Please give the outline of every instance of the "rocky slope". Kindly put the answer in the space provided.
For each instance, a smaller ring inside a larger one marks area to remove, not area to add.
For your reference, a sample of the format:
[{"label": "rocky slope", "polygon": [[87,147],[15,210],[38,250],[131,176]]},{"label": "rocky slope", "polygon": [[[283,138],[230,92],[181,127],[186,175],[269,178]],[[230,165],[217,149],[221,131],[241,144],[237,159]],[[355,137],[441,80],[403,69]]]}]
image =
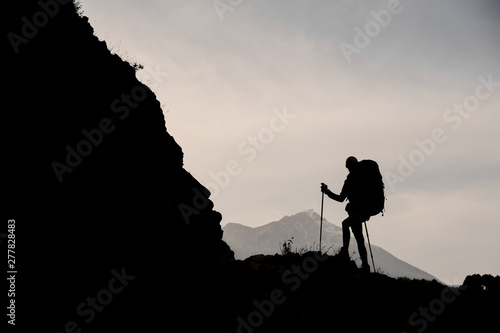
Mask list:
[{"label": "rocky slope", "polygon": [[[175,274],[181,267],[200,267],[234,260],[233,253],[222,240],[221,214],[213,210],[208,191],[183,168],[183,150],[168,133],[160,104],[151,90],[136,79],[134,67],[109,51],[105,43],[95,37],[87,18],[79,16],[72,1],[15,1],[6,3],[2,12],[4,68],[4,106],[3,110],[5,167],[6,217],[17,221],[18,305],[18,320],[20,325],[35,324],[38,331],[63,331],[67,323],[74,323],[85,332],[107,328],[111,331],[134,327],[144,329],[158,326],[145,318],[152,316],[163,317],[164,307],[152,306],[155,299],[168,300]],[[116,272],[121,276],[136,276],[120,294],[98,293],[106,288]],[[102,297],[95,310],[87,304],[87,297]]]},{"label": "rocky slope", "polygon": [[361,274],[353,261],[344,261],[335,256],[321,256],[313,251],[301,255],[291,253],[285,256],[271,256],[257,255],[228,265],[232,268],[224,273],[227,294],[220,298],[228,309],[222,313],[228,317],[224,322],[225,332],[464,332],[487,330],[495,321],[496,312],[500,309],[497,299],[500,295],[500,277],[469,275],[462,285],[454,287],[446,286],[436,281],[402,279],[396,279],[377,273]]}]

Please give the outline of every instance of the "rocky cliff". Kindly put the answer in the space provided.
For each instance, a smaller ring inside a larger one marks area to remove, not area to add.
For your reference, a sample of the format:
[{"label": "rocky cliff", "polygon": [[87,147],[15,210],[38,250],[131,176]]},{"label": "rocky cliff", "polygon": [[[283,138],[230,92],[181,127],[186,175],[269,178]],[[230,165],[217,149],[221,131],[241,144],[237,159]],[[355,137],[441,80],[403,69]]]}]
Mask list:
[{"label": "rocky cliff", "polygon": [[[7,56],[4,63],[4,99],[3,116],[6,165],[7,218],[16,220],[17,229],[18,297],[18,321],[25,324],[36,322],[38,331],[64,331],[66,323],[73,323],[83,330],[139,327],[147,329],[150,314],[163,318],[175,274],[187,268],[204,267],[234,260],[233,253],[222,240],[221,214],[213,210],[208,191],[183,168],[183,151],[168,132],[163,113],[155,94],[146,86],[137,80],[134,66],[109,52],[106,43],[97,39],[87,19],[78,15],[76,6],[70,1],[18,1],[6,3],[3,11],[3,54]],[[100,293],[116,274],[135,277],[120,295],[107,292]],[[93,308],[87,304],[87,297],[101,297],[101,302]],[[110,314],[101,320],[100,311]],[[117,325],[115,314],[121,318]]]}]

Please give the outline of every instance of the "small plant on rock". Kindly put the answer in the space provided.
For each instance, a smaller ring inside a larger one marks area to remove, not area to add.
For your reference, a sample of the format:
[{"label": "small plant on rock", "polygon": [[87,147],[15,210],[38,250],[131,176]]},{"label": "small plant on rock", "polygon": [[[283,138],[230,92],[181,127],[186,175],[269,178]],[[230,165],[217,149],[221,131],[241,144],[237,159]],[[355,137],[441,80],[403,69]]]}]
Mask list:
[{"label": "small plant on rock", "polygon": [[284,255],[285,255],[292,252],[293,237],[290,238],[292,239],[288,239],[283,242],[283,244],[281,244],[281,254]]}]

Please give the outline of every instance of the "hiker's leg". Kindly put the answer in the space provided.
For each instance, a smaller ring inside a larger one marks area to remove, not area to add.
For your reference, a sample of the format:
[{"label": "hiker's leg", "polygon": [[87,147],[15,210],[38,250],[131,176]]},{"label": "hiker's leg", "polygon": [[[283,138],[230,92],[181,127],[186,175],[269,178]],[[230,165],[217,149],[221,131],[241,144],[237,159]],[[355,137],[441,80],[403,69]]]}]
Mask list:
[{"label": "hiker's leg", "polygon": [[344,251],[348,251],[349,246],[350,242],[350,238],[351,236],[349,228],[351,223],[351,220],[348,216],[342,223],[342,227],[343,243],[343,247]]},{"label": "hiker's leg", "polygon": [[359,254],[363,265],[368,265],[367,252],[365,245],[364,240],[362,229],[362,225],[363,221],[356,220],[355,223],[352,223],[352,228],[354,236],[357,242]]}]

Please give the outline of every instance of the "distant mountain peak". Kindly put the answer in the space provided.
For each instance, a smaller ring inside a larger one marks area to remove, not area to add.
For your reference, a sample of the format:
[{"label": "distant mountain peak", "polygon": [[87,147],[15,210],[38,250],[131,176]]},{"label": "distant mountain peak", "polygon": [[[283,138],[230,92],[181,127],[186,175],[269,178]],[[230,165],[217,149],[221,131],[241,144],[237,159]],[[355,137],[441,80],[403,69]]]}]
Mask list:
[{"label": "distant mountain peak", "polygon": [[[315,222],[318,223],[320,222],[321,218],[320,214],[319,214],[312,209],[308,209],[295,215],[305,215],[307,216]],[[325,222],[330,223],[323,217],[323,222]]]},{"label": "distant mountain peak", "polygon": [[[294,214],[292,215],[287,215],[283,217],[280,221],[289,221],[287,222],[294,221],[307,222],[308,220],[312,221],[317,222],[319,223],[321,216],[312,209],[308,209]],[[323,219],[324,222],[327,219]]]},{"label": "distant mountain peak", "polygon": [[309,209],[302,212],[303,213],[314,219],[317,219],[315,218],[320,217],[320,215],[316,213],[313,209]]}]

